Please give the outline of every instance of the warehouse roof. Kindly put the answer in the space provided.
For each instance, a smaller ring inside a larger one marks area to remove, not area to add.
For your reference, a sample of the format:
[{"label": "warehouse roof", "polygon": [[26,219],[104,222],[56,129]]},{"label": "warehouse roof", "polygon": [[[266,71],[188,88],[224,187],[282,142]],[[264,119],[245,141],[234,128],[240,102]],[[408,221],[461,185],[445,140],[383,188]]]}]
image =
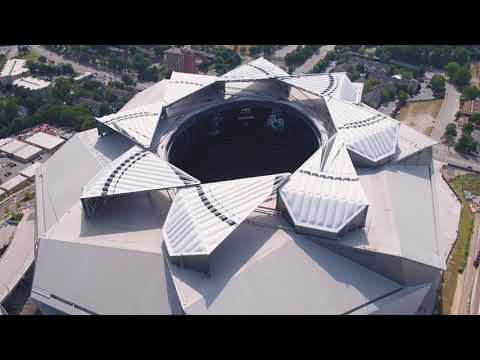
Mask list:
[{"label": "warehouse roof", "polygon": [[65,140],[59,137],[55,136],[42,132],[38,132],[24,140],[31,144],[35,145],[44,149],[51,150],[55,148],[64,142],[65,142]]},{"label": "warehouse roof", "polygon": [[35,176],[36,171],[42,164],[39,162],[35,162],[35,163],[23,169],[20,173],[22,175],[28,178],[31,178]]},{"label": "warehouse roof", "polygon": [[13,81],[13,85],[25,88],[29,90],[35,91],[38,90],[45,88],[51,85],[51,82],[36,78],[29,76],[31,77],[20,78]]},{"label": "warehouse roof", "polygon": [[14,156],[19,158],[23,160],[28,160],[33,156],[37,155],[43,151],[42,149],[32,145],[26,145],[19,150],[14,153]]},{"label": "warehouse roof", "polygon": [[5,144],[4,146],[0,147],[0,151],[2,151],[8,154],[12,154],[18,151],[28,145],[29,144],[24,143],[15,139]]},{"label": "warehouse roof", "polygon": [[11,60],[7,60],[2,69],[0,73],[0,77],[9,76],[15,76],[29,71],[29,69],[25,66],[26,62],[26,60],[22,59],[9,59]]}]

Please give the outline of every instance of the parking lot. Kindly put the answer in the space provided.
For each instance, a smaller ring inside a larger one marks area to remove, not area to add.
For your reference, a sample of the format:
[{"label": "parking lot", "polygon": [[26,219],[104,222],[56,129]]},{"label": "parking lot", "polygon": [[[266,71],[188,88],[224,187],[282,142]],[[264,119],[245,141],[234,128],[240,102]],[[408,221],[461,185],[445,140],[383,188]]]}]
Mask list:
[{"label": "parking lot", "polygon": [[17,175],[25,168],[37,161],[42,162],[46,161],[51,154],[43,153],[38,157],[27,163],[23,163],[19,161],[12,158],[8,157],[3,154],[0,154],[0,183],[4,183]]}]

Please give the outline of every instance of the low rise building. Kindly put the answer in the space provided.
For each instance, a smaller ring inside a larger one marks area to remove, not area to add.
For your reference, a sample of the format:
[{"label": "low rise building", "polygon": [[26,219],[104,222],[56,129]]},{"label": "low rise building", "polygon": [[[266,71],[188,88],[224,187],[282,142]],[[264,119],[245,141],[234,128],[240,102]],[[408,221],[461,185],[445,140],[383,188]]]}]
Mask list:
[{"label": "low rise building", "polygon": [[59,148],[65,141],[65,140],[59,137],[48,134],[44,132],[38,132],[24,140],[25,142],[38,147],[45,150],[49,151],[53,151]]},{"label": "low rise building", "polygon": [[29,91],[37,91],[42,90],[48,88],[51,84],[51,82],[29,76],[31,77],[20,78],[14,81],[13,80],[13,85],[17,86],[18,87],[23,88]]},{"label": "low rise building", "polygon": [[9,194],[11,194],[25,186],[28,181],[29,180],[25,177],[21,175],[18,175],[0,185],[0,189],[4,191]]},{"label": "low rise building", "polygon": [[13,158],[22,162],[28,162],[34,159],[39,156],[42,152],[43,151],[42,149],[32,145],[26,145],[26,146],[22,148],[13,154]]},{"label": "low rise building", "polygon": [[81,74],[73,78],[73,79],[75,82],[79,82],[83,80],[91,79],[93,77],[93,73],[89,72],[87,72],[82,74]]},{"label": "low rise building", "polygon": [[480,113],[480,100],[476,99],[475,100],[465,101],[460,110],[462,113],[468,116],[475,115],[479,115]]},{"label": "low rise building", "polygon": [[13,139],[4,145],[0,147],[0,150],[10,156],[11,156],[15,153],[20,150],[24,147],[28,145],[29,144],[24,143],[24,142]]},{"label": "low rise building", "polygon": [[25,65],[27,60],[21,59],[11,59],[6,61],[0,73],[0,79],[6,81],[12,81],[18,78],[27,74],[29,70]]},{"label": "low rise building", "polygon": [[196,58],[195,54],[191,49],[187,48],[172,48],[165,51],[165,54],[167,62],[167,70],[172,71],[197,74],[196,62],[195,59]]},{"label": "low rise building", "polygon": [[0,139],[0,148],[7,144],[13,140],[12,138],[7,138],[3,139]]},{"label": "low rise building", "polygon": [[39,162],[35,162],[35,163],[29,166],[21,171],[20,174],[21,175],[31,180],[33,180],[35,176],[36,171],[42,164]]}]

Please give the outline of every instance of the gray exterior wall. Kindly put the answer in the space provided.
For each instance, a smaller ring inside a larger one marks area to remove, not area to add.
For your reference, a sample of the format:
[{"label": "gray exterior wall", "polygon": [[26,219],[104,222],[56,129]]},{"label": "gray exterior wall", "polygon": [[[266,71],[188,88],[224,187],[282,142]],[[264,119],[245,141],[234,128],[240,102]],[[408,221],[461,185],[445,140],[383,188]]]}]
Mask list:
[{"label": "gray exterior wall", "polygon": [[318,237],[317,242],[323,246],[362,265],[399,283],[406,286],[412,286],[431,282],[441,276],[442,270],[401,257],[362,249],[354,248],[340,244],[334,240],[319,239]]}]

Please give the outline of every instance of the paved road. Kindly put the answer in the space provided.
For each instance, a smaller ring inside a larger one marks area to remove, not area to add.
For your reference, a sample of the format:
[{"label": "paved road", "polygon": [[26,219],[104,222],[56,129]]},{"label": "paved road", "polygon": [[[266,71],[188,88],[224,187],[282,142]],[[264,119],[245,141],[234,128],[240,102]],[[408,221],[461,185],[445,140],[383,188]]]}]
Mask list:
[{"label": "paved road", "polygon": [[446,86],[445,98],[440,110],[438,114],[436,119],[434,128],[431,135],[435,139],[439,141],[444,134],[446,126],[452,121],[454,120],[456,112],[459,110],[460,102],[460,94],[453,85],[447,83]]},{"label": "paved road", "polygon": [[325,45],[320,48],[318,52],[311,57],[303,64],[294,70],[293,75],[305,74],[312,70],[315,65],[325,57],[328,52],[334,49],[336,45]]},{"label": "paved road", "polygon": [[458,166],[470,169],[480,173],[480,163],[478,159],[473,156],[463,155],[457,154],[453,148],[443,144],[438,144],[433,147],[433,155],[435,159],[440,161],[449,163],[449,164]]},{"label": "paved road", "polygon": [[[75,72],[81,73],[88,72],[96,73],[96,79],[106,84],[111,81],[121,81],[121,77],[113,73],[101,70],[99,70],[92,66],[84,65],[74,61],[65,58],[61,55],[54,53],[39,45],[32,45],[32,49],[39,54],[44,56],[48,59],[57,63],[60,62],[71,64]],[[143,90],[149,87],[155,83],[137,81],[136,90]]]},{"label": "paved road", "polygon": [[[469,313],[473,315],[480,315],[480,266],[475,270],[472,265],[473,272],[474,270],[475,279],[472,291],[470,302],[470,306]],[[477,237],[477,241],[474,253],[470,255],[472,256],[471,260],[473,263],[473,260],[476,256],[480,250],[480,241]]]},{"label": "paved road", "polygon": [[32,45],[32,49],[37,53],[56,63],[62,62],[66,63],[71,64],[75,72],[81,73],[90,72],[96,73],[96,76],[99,81],[106,82],[113,80],[117,81],[121,81],[120,77],[111,73],[99,70],[91,66],[87,66],[65,58],[61,55],[54,53],[39,45]]},{"label": "paved road", "polygon": [[462,288],[456,291],[460,291],[459,296],[458,308],[456,310],[455,314],[460,315],[467,315],[469,312],[469,308],[470,298],[474,286],[475,276],[477,271],[473,266],[473,260],[475,256],[478,247],[479,235],[480,214],[475,214],[474,221],[474,228],[471,239],[468,258],[467,265],[463,274]]},{"label": "paved road", "polygon": [[295,50],[299,45],[288,45],[279,49],[274,52],[272,58],[275,59],[279,59],[283,60],[287,54]]}]

